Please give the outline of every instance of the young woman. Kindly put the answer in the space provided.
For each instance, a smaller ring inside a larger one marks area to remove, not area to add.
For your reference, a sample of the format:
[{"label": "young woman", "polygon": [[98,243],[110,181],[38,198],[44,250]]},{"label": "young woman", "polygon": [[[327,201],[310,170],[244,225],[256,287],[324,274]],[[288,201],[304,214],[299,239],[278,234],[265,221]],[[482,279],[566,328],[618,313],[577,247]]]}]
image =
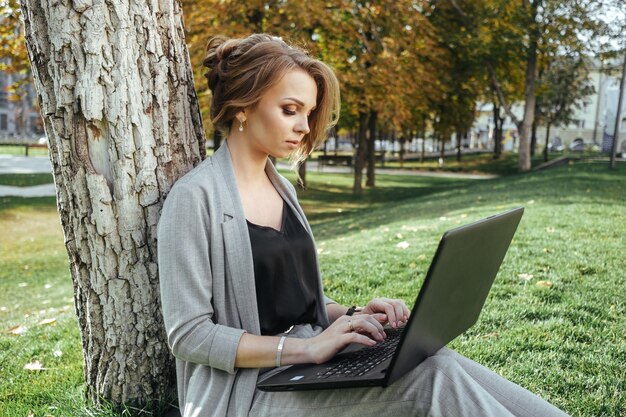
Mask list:
[{"label": "young woman", "polygon": [[268,157],[303,159],[324,140],[328,127],[335,123],[339,110],[339,87],[334,73],[323,63],[269,35],[253,35],[244,39],[215,38],[208,42],[205,63],[212,100],[211,114],[214,125],[224,133],[227,140],[212,157],[208,158],[176,183],[164,205],[158,231],[158,249],[163,313],[169,344],[176,359],[180,409],[183,416],[377,416],[394,414],[400,416],[564,416],[562,412],[541,399],[474,362],[445,348],[387,388],[364,388],[326,391],[271,393],[256,391],[257,378],[266,368],[297,363],[324,362],[352,342],[371,346],[385,339],[383,324],[398,327],[407,321],[409,312],[402,300],[376,298],[356,313],[324,296],[313,237],[292,185],[278,174]]}]

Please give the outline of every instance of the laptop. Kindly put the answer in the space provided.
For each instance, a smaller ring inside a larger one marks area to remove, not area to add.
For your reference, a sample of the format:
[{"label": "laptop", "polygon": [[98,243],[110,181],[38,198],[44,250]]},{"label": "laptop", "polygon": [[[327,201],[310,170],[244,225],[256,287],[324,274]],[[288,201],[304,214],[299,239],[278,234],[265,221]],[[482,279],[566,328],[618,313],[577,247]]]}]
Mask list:
[{"label": "laptop", "polygon": [[302,364],[276,368],[263,375],[256,386],[262,391],[281,391],[350,388],[368,386],[388,386],[461,334],[476,322],[494,280],[523,214],[523,206],[446,232],[441,239],[415,303],[408,321],[401,329],[386,329],[388,338],[372,347],[353,344],[324,364]]}]

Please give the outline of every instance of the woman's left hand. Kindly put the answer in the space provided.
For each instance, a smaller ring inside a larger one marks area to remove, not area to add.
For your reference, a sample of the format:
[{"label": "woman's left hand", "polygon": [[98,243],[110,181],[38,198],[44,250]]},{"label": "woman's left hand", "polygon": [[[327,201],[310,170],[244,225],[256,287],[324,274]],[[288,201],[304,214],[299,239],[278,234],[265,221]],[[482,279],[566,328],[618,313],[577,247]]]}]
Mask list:
[{"label": "woman's left hand", "polygon": [[386,315],[386,321],[392,328],[396,328],[407,322],[410,312],[403,300],[384,298],[375,298],[367,304],[360,313],[363,314],[372,314],[381,313]]}]

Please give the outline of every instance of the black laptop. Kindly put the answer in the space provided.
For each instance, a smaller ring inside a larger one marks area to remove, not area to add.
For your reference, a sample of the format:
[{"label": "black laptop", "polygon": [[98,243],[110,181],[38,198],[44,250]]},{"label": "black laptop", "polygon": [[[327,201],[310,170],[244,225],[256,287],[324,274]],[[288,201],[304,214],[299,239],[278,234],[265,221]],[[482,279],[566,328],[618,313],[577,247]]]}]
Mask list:
[{"label": "black laptop", "polygon": [[522,216],[524,208],[520,207],[446,232],[442,237],[407,323],[400,329],[386,329],[388,336],[384,341],[372,347],[352,345],[324,364],[302,364],[278,368],[263,375],[257,386],[262,391],[281,391],[346,388],[368,386],[388,386],[461,334],[476,322],[494,280]]}]

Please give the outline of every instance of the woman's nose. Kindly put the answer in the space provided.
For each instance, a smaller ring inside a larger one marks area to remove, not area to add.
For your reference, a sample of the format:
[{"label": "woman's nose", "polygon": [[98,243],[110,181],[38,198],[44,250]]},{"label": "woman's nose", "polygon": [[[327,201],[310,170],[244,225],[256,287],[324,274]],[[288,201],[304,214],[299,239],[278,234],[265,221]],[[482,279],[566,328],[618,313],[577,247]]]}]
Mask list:
[{"label": "woman's nose", "polygon": [[296,126],[296,131],[297,131],[305,135],[309,133],[310,131],[309,123],[308,121],[308,117],[304,117],[300,118],[297,125]]}]

